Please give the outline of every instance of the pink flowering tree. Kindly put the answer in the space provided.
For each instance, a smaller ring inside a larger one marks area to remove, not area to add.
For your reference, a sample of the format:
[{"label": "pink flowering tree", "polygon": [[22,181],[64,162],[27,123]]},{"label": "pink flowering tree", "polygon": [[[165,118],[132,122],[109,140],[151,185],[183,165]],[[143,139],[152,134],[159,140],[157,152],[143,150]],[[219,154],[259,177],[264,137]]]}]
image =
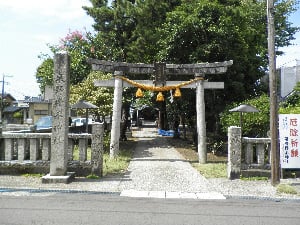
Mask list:
[{"label": "pink flowering tree", "polygon": [[[49,48],[53,54],[63,51],[67,52],[71,57],[71,74],[70,81],[72,85],[77,84],[83,81],[88,75],[91,71],[91,66],[87,62],[87,58],[104,59],[108,59],[110,50],[106,45],[104,45],[100,36],[96,34],[92,34],[91,32],[82,32],[77,30],[75,31],[70,31],[65,37],[60,39],[59,44],[55,45],[48,44]],[[36,78],[39,84],[42,92],[43,92],[46,85],[51,85],[53,77],[53,58],[49,55],[41,54],[39,57],[42,61],[41,65],[38,68],[36,74]]]},{"label": "pink flowering tree", "polygon": [[84,33],[80,31],[70,31],[65,37],[61,39],[59,45],[51,46],[52,53],[55,53],[61,51],[66,51],[71,57],[71,75],[70,80],[71,84],[76,84],[84,80],[90,72],[91,68],[87,61],[88,58],[94,58],[95,48],[92,43],[94,41],[92,40],[93,36],[89,33]]}]

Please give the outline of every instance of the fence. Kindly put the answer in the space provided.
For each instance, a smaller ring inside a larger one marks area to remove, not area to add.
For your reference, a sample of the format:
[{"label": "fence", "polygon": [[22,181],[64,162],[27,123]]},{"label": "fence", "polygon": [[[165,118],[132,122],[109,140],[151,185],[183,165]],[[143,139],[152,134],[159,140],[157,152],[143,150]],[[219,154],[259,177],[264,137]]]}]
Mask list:
[{"label": "fence", "polygon": [[255,138],[243,137],[242,140],[242,170],[251,169],[270,169],[271,155],[271,151],[270,145],[271,139],[269,138]]},{"label": "fence", "polygon": [[243,170],[245,175],[250,171],[255,169],[262,170],[258,173],[263,173],[262,169],[263,170],[270,170],[271,155],[270,152],[270,146],[271,138],[250,138],[241,136],[241,128],[233,126],[228,128],[228,169],[227,167],[228,174],[228,178],[231,179],[239,178]]},{"label": "fence", "polygon": [[[5,132],[0,137],[0,174],[13,174],[36,173],[40,173],[42,174],[49,173],[51,154],[51,133],[19,133]],[[103,129],[99,136],[99,129],[98,133],[94,132],[92,134],[84,133],[80,134],[70,133],[68,135],[68,171],[74,172],[79,176],[85,176],[92,173],[93,168],[93,164],[102,164],[102,162],[93,162],[95,161],[90,159],[96,154],[103,154]],[[94,157],[94,158],[98,159],[100,157]]]}]

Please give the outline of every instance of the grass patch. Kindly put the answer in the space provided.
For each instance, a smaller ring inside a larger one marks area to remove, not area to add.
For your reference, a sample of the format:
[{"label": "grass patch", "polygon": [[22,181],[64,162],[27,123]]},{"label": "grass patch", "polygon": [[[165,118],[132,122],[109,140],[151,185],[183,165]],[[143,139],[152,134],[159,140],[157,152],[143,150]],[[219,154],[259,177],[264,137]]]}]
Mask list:
[{"label": "grass patch", "polygon": [[298,194],[297,190],[292,186],[288,184],[279,184],[277,187],[277,192],[279,193],[283,193],[287,194],[296,195]]},{"label": "grass patch", "polygon": [[252,177],[242,177],[241,175],[240,179],[242,180],[249,181],[266,181],[270,178],[266,177],[256,177],[258,176]]},{"label": "grass patch", "polygon": [[137,142],[133,140],[130,140],[126,141],[120,142],[119,150],[120,150],[119,154],[116,158],[112,159],[110,158],[109,153],[105,153],[103,157],[103,176],[124,173],[127,169],[129,164],[132,157],[132,154],[136,146]]},{"label": "grass patch", "polygon": [[204,177],[209,178],[226,178],[227,176],[227,164],[225,163],[205,163],[207,164],[192,163],[193,167],[197,169]]},{"label": "grass patch", "polygon": [[105,176],[109,174],[117,174],[124,173],[128,167],[132,155],[132,151],[126,150],[121,150],[118,156],[118,157],[111,159],[108,153],[105,153],[103,157],[104,162],[103,171],[103,176]]},{"label": "grass patch", "polygon": [[[124,173],[126,170],[128,166],[131,159],[133,150],[134,150],[136,145],[136,141],[132,140],[129,140],[124,142],[120,142],[120,146],[119,147],[120,151],[118,156],[116,158],[112,159],[111,160],[109,153],[107,152],[106,151],[103,155],[103,176],[105,176],[111,174],[115,174]],[[74,146],[73,156],[73,160],[79,160],[79,150],[78,145]],[[91,160],[91,149],[92,148],[88,147],[87,152],[87,160]],[[93,177],[96,175],[91,174],[86,178],[94,179],[98,179],[97,177]]]},{"label": "grass patch", "polygon": [[45,175],[41,174],[22,174],[23,177],[30,178],[28,177],[40,178]]},{"label": "grass patch", "polygon": [[98,176],[94,174],[89,174],[91,175],[86,176],[86,178],[91,179],[99,179],[99,176]]}]

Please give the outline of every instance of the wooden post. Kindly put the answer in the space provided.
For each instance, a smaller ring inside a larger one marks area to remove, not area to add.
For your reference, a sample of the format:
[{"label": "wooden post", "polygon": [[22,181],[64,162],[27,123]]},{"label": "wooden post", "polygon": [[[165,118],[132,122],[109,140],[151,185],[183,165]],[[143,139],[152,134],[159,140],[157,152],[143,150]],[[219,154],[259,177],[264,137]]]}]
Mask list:
[{"label": "wooden post", "polygon": [[[154,63],[154,68],[155,80],[154,82],[155,86],[165,86],[166,84],[166,63]],[[159,126],[157,126],[161,129],[165,130],[167,127],[167,121],[168,123],[166,116],[166,103],[167,102],[163,101],[159,103]]]},{"label": "wooden post", "polygon": [[123,76],[123,72],[121,71],[116,71],[114,72],[115,80],[114,99],[113,106],[112,125],[111,133],[110,152],[110,158],[113,158],[117,156],[119,152],[119,147],[120,129],[121,117],[122,97],[123,86],[122,83],[122,79],[117,76]]},{"label": "wooden post", "polygon": [[[199,163],[203,163],[202,164],[206,163],[207,159],[206,138],[206,130],[205,111],[204,90],[204,80],[198,80],[196,84],[196,103],[197,123],[198,143],[198,149]],[[204,74],[196,74],[195,76],[199,78],[200,77],[204,78]]]},{"label": "wooden post", "polygon": [[268,42],[269,64],[269,78],[270,100],[270,122],[271,144],[271,184],[274,186],[280,183],[279,153],[278,126],[278,118],[277,87],[276,74],[275,43],[275,39],[274,12],[275,14],[274,5],[274,0],[268,0],[267,3],[268,30]]}]

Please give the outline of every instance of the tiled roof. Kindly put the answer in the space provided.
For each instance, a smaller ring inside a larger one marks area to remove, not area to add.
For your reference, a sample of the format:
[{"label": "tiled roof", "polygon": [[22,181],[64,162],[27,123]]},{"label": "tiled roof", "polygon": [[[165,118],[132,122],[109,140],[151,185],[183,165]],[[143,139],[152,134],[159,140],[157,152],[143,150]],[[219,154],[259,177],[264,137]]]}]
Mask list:
[{"label": "tiled roof", "polygon": [[9,107],[5,107],[3,111],[3,113],[13,113],[21,110],[22,108],[23,110],[23,107],[11,106],[7,106]]}]

